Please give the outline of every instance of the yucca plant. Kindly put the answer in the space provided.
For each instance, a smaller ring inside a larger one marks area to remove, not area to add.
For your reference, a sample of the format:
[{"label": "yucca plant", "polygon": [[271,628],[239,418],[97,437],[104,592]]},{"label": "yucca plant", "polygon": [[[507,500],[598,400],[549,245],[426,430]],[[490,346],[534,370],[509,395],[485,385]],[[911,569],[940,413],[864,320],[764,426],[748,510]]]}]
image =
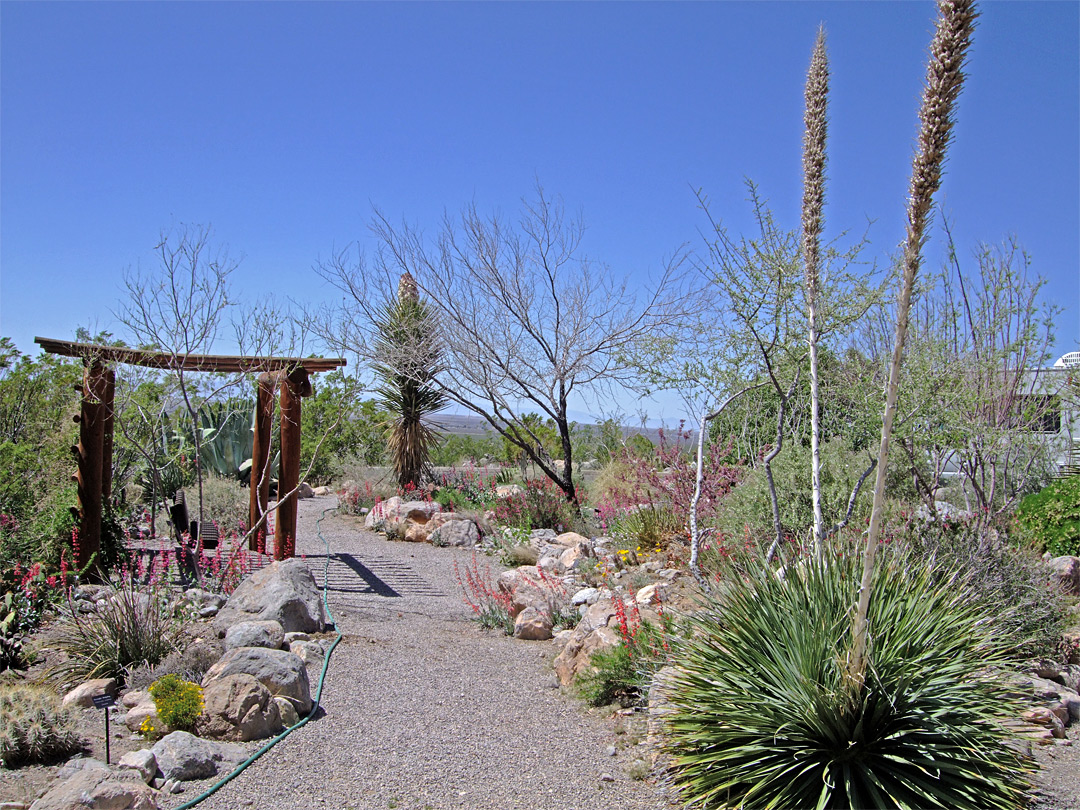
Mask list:
[{"label": "yucca plant", "polygon": [[129,669],[141,665],[154,666],[177,648],[182,626],[170,606],[166,585],[158,580],[141,586],[130,573],[118,583],[111,583],[103,601],[93,613],[83,613],[73,606],[64,612],[57,626],[54,646],[67,655],[66,659],[51,668],[48,675],[56,683],[66,688],[89,679],[111,677],[123,680]]},{"label": "yucca plant", "polygon": [[434,384],[440,354],[434,315],[419,298],[415,280],[406,272],[400,279],[397,299],[386,304],[377,323],[376,351],[381,360],[373,367],[381,382],[377,390],[380,405],[394,417],[388,427],[388,443],[391,461],[399,486],[406,490],[419,487],[430,468],[430,453],[439,436],[428,424],[429,417],[444,407],[447,401]]},{"label": "yucca plant", "polygon": [[1008,659],[992,620],[957,576],[944,577],[926,563],[896,555],[876,570],[869,615],[870,639],[865,687],[852,679],[847,670],[860,561],[851,549],[801,561],[781,576],[760,567],[733,579],[714,595],[694,621],[694,635],[678,647],[667,744],[675,762],[674,777],[688,806],[702,808],[1015,808],[1024,804],[1025,777],[1032,766],[1007,745],[1009,733],[1001,723],[1020,710],[995,670]]}]

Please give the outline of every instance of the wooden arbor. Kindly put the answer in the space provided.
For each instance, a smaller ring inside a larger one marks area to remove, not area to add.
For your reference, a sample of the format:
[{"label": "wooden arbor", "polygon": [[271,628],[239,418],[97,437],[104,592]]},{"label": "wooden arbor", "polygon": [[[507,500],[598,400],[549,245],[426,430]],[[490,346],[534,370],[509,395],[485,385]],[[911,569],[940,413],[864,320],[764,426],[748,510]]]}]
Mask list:
[{"label": "wooden arbor", "polygon": [[269,501],[269,455],[274,389],[281,386],[281,448],[278,513],[275,536],[275,559],[294,555],[300,458],[301,398],[312,395],[310,373],[332,370],[347,364],[343,358],[248,357],[211,355],[176,355],[169,353],[96,345],[36,337],[35,341],[48,353],[81,358],[85,366],[80,414],[75,418],[80,426],[79,444],[72,448],[77,458],[79,545],[76,562],[81,571],[100,548],[103,506],[111,496],[111,480],[115,375],[109,364],[121,363],[170,370],[258,374],[258,384],[249,515],[253,530],[250,543],[254,549],[258,532],[266,526]]}]

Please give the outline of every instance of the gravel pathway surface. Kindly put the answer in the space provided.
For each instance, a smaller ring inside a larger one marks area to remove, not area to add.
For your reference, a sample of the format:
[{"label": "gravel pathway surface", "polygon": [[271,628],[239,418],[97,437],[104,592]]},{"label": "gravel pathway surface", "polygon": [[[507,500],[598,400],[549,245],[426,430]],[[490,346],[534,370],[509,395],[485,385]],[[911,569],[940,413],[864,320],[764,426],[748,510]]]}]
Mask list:
[{"label": "gravel pathway surface", "polygon": [[[325,715],[293,733],[199,807],[214,810],[254,807],[260,810],[303,810],[307,808],[525,810],[650,810],[669,807],[657,785],[631,779],[624,769],[644,751],[632,745],[611,756],[609,746],[622,747],[609,719],[586,712],[580,702],[560,692],[550,664],[556,652],[550,643],[520,641],[480,629],[463,603],[452,563],[467,564],[471,551],[392,542],[362,528],[360,520],[330,514],[320,524],[330,545],[329,602],[343,639],[332,656],[322,698]],[[317,518],[337,503],[331,495],[300,502],[298,554],[305,555],[321,585],[325,563],[325,548],[316,531]],[[173,806],[194,797],[213,782],[189,783]],[[312,667],[312,690],[319,672]]]}]

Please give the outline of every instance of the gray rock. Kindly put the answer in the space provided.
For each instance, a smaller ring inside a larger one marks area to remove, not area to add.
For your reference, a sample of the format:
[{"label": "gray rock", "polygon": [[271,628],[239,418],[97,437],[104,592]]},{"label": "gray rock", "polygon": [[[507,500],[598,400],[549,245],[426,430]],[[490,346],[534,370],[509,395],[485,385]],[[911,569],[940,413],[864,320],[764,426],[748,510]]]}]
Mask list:
[{"label": "gray rock", "polygon": [[600,594],[598,589],[592,587],[588,587],[580,590],[575,593],[571,600],[572,605],[590,605],[595,603],[599,598]]},{"label": "gray rock", "polygon": [[1051,570],[1051,582],[1061,589],[1063,593],[1071,595],[1080,595],[1080,557],[1072,556],[1061,556],[1050,559],[1048,564]]},{"label": "gray rock", "polygon": [[299,713],[307,713],[311,707],[310,687],[306,666],[300,657],[291,652],[261,648],[237,648],[227,652],[205,675],[202,684],[205,689],[216,679],[235,674],[245,674],[253,676],[273,695],[286,697],[292,700]]},{"label": "gray rock", "polygon": [[460,547],[474,547],[480,540],[480,534],[477,525],[471,520],[449,520],[433,531],[429,536],[429,540],[436,545]]},{"label": "gray rock", "polygon": [[289,651],[298,656],[306,664],[317,664],[321,665],[325,658],[325,651],[320,643],[313,641],[295,641],[289,645]]},{"label": "gray rock", "polygon": [[294,558],[275,562],[253,574],[239,585],[215,619],[214,626],[220,636],[224,636],[228,628],[237,622],[255,620],[273,620],[278,622],[285,632],[320,632],[327,624],[322,598],[310,569],[302,560]]},{"label": "gray rock", "polygon": [[109,770],[109,766],[102,761],[91,757],[77,756],[68,760],[59,770],[56,777],[61,780],[65,780],[78,773],[84,770]]},{"label": "gray rock", "polygon": [[156,759],[151,749],[141,749],[123,754],[118,763],[118,769],[130,769],[136,771],[145,784],[150,784],[155,777],[158,769]]},{"label": "gray rock", "polygon": [[284,727],[290,728],[298,723],[300,719],[298,714],[291,701],[283,697],[273,697],[273,701],[277,704],[281,721]]},{"label": "gray rock", "polygon": [[280,649],[285,639],[285,633],[280,623],[274,620],[264,620],[262,621],[246,621],[235,624],[228,629],[225,638],[225,650],[241,647],[262,647],[272,649]]},{"label": "gray rock", "polygon": [[299,485],[297,494],[299,499],[308,499],[314,497],[315,495],[314,489],[306,482],[301,482]]},{"label": "gray rock", "polygon": [[284,639],[284,644],[289,645],[295,641],[307,641],[311,640],[311,636],[307,633],[299,632],[290,632],[285,634]]},{"label": "gray rock", "polygon": [[159,807],[155,791],[137,777],[131,779],[123,772],[114,772],[107,768],[102,769],[96,768],[83,769],[67,777],[57,780],[45,794],[31,804],[31,810],[155,810]]},{"label": "gray rock", "polygon": [[158,741],[152,749],[164,780],[185,781],[208,778],[218,774],[220,765],[238,763],[247,757],[245,749],[240,746],[228,743],[222,743],[205,740],[183,731],[175,731]]},{"label": "gray rock", "polygon": [[267,738],[278,732],[282,727],[279,706],[265,686],[252,675],[240,673],[220,677],[210,682],[203,690],[204,708],[197,725],[200,735],[210,738],[240,742]]},{"label": "gray rock", "polygon": [[86,708],[93,706],[93,698],[107,695],[115,699],[118,693],[118,684],[114,678],[103,678],[88,681],[74,688],[65,695],[62,701],[63,708],[75,707]]}]

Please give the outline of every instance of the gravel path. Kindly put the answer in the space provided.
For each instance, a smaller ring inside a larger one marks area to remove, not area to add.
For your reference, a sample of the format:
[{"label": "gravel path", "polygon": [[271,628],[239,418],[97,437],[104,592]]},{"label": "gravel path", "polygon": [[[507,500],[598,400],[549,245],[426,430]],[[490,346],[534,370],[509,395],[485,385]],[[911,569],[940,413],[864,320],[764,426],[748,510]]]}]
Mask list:
[{"label": "gravel path", "polygon": [[[555,652],[550,642],[524,642],[482,630],[471,621],[454,575],[453,563],[466,564],[472,553],[422,544],[392,543],[362,528],[359,520],[330,514],[320,524],[330,544],[329,601],[343,639],[332,656],[322,698],[326,714],[288,737],[199,807],[207,810],[339,808],[362,810],[468,808],[472,810],[652,810],[668,807],[656,785],[630,779],[624,768],[642,752],[630,746],[613,757],[604,749],[626,740],[615,736],[610,719],[586,713],[581,702],[559,692],[550,664]],[[324,546],[314,530],[319,515],[336,504],[332,496],[300,501],[298,554],[305,555],[321,584],[325,565]],[[189,784],[176,803],[195,796],[213,781]]]}]

